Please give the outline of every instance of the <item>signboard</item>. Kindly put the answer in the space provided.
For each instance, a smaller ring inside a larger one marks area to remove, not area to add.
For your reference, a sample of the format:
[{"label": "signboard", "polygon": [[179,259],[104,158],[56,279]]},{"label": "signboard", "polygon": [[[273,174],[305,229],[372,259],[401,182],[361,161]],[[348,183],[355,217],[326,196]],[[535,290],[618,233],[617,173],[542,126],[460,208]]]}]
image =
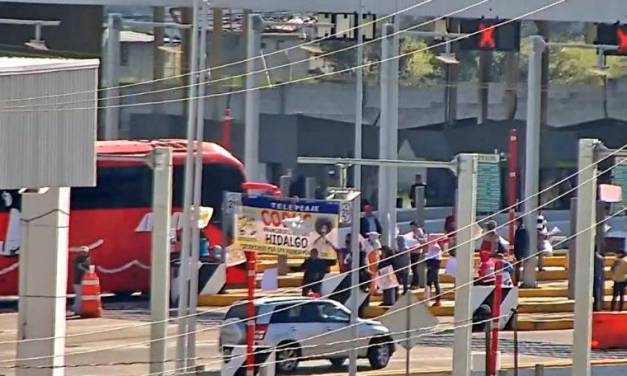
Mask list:
[{"label": "signboard", "polygon": [[499,211],[501,206],[501,184],[499,158],[499,155],[479,155],[477,183],[477,212],[482,213],[494,213]]},{"label": "signboard", "polygon": [[312,249],[318,249],[320,259],[336,259],[335,249],[338,244],[338,232],[340,209],[340,203],[335,201],[295,200],[266,197],[242,197],[242,204],[238,207],[235,219],[235,249],[280,255],[297,256],[309,256]]},{"label": "signboard", "polygon": [[613,170],[613,182],[614,184],[622,187],[623,197],[623,204],[627,206],[627,161],[615,161],[622,164],[616,166]]}]

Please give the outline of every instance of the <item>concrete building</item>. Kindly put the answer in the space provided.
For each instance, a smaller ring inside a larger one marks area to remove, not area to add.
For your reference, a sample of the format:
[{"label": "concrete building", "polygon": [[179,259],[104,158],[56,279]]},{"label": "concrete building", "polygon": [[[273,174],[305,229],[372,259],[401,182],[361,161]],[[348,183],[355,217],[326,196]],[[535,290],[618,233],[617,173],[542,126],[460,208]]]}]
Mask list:
[{"label": "concrete building", "polygon": [[[153,75],[154,49],[153,47],[154,36],[150,34],[127,30],[120,31],[120,82],[125,83],[132,83],[153,80]],[[164,77],[169,77],[181,74],[179,54],[181,53],[180,42],[171,43],[167,38],[164,46],[160,48],[163,54],[165,60],[164,65]],[[103,42],[106,46],[107,34],[105,31]],[[103,61],[104,65],[106,70],[106,61]]]}]

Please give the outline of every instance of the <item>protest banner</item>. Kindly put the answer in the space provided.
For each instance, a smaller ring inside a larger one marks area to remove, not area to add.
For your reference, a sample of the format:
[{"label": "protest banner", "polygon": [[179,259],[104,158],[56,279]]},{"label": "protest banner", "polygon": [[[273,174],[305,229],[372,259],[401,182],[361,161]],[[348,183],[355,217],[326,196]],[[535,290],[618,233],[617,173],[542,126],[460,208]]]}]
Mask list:
[{"label": "protest banner", "polygon": [[327,201],[278,199],[261,196],[257,197],[243,197],[235,218],[234,249],[265,253],[292,256],[309,256],[311,249],[318,249],[319,257],[325,259],[336,259],[336,254],[335,250],[338,246],[338,231],[340,208],[340,202]]}]

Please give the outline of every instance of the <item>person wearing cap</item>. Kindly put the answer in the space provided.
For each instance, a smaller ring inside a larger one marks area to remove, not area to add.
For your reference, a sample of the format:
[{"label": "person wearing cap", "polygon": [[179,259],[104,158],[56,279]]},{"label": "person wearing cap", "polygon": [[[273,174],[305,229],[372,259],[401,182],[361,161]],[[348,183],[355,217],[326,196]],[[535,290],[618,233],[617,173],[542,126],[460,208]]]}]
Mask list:
[{"label": "person wearing cap", "polygon": [[75,295],[74,302],[72,306],[72,310],[75,314],[79,314],[82,300],[82,281],[85,273],[90,272],[91,262],[89,255],[89,248],[85,246],[81,246],[78,251],[78,256],[74,259],[73,266],[73,290]]}]

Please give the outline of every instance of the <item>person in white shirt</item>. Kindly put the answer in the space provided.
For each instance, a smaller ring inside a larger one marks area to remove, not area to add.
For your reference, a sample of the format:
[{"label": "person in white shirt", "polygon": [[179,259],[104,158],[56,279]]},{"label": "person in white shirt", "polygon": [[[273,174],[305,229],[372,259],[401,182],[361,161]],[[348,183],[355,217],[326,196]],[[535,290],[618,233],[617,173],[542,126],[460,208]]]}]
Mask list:
[{"label": "person in white shirt", "polygon": [[449,252],[449,257],[446,264],[445,270],[445,274],[453,278],[454,280],[456,277],[456,263],[457,265],[456,256],[456,250],[452,248]]},{"label": "person in white shirt", "polygon": [[[411,272],[412,272],[411,287],[412,289],[419,288],[421,276],[420,270],[421,263],[424,258],[423,245],[426,243],[427,237],[422,228],[414,221],[410,222],[411,231],[404,235],[405,241],[405,248],[410,251]],[[425,282],[423,279],[423,285]]]},{"label": "person in white shirt", "polygon": [[427,284],[426,288],[428,296],[431,296],[432,286],[435,291],[435,300],[432,306],[441,306],[440,298],[441,300],[440,294],[441,292],[439,282],[439,270],[441,265],[442,251],[440,245],[437,241],[438,236],[429,236],[428,243],[427,253],[425,258],[427,266]]}]

